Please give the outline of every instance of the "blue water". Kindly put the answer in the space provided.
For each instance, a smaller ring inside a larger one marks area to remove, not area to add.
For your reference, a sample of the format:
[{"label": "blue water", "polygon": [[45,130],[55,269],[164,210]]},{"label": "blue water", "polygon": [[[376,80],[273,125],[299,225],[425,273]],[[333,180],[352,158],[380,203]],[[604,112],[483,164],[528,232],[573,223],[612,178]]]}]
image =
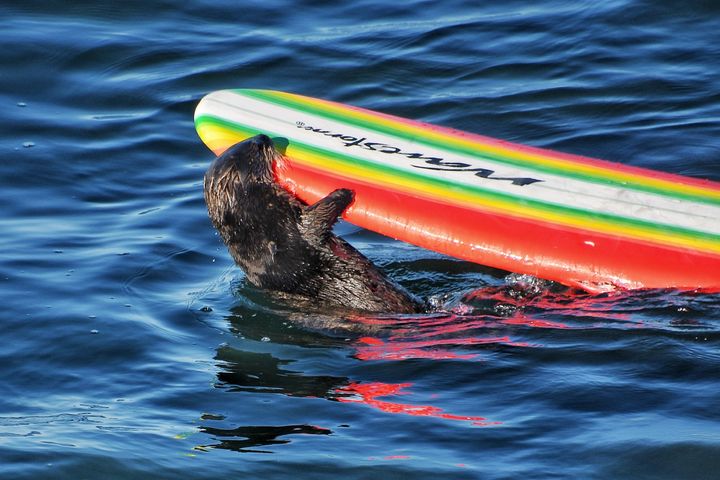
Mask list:
[{"label": "blue water", "polygon": [[438,255],[342,224],[339,232],[413,292],[444,304],[446,313],[418,317],[345,319],[289,309],[246,283],[210,225],[202,197],[202,176],[213,156],[194,134],[193,107],[206,92],[231,87],[268,88],[316,96],[509,140],[702,178],[720,180],[720,5],[714,1],[555,0],[355,2],[304,1],[68,2],[9,0],[0,5],[0,99],[4,120],[0,135],[1,320],[0,377],[0,479],[388,478],[517,479],[720,479],[720,295],[658,290],[592,297]]}]

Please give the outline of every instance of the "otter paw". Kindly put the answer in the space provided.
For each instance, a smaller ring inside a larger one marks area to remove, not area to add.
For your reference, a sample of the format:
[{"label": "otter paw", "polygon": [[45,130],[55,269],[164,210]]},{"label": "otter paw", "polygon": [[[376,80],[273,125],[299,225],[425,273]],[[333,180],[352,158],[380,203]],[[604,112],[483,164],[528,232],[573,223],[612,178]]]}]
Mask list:
[{"label": "otter paw", "polygon": [[330,193],[327,197],[332,197],[333,199],[342,200],[348,204],[353,201],[355,196],[355,192],[351,189],[341,188],[342,189],[337,189]]}]

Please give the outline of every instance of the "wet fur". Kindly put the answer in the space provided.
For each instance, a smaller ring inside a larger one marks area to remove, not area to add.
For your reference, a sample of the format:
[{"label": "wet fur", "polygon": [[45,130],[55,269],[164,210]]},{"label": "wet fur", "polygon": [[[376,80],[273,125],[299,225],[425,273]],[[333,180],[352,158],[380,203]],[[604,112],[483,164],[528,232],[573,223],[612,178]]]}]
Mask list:
[{"label": "wet fur", "polygon": [[387,312],[410,313],[424,311],[424,305],[401,287],[392,282],[364,256],[347,243],[333,234],[332,229],[338,218],[354,199],[354,193],[347,189],[337,189],[313,205],[307,206],[275,183],[272,172],[273,162],[282,160],[268,136],[258,135],[232,147],[214,161],[205,175],[204,194],[211,221],[220,234],[234,260],[245,272],[249,281],[256,286],[288,296],[308,300],[319,306],[325,305],[370,312]]}]

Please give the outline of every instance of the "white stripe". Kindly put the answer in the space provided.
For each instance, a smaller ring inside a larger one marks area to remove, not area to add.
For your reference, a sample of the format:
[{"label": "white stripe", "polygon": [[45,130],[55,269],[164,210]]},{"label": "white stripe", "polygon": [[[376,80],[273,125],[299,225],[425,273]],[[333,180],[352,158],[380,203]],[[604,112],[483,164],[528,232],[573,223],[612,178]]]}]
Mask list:
[{"label": "white stripe", "polygon": [[[232,91],[219,91],[206,96],[197,107],[196,115],[210,115],[248,126],[309,145],[420,175],[430,178],[442,178],[454,183],[478,187],[524,199],[542,201],[550,204],[720,235],[720,207],[698,202],[585,181],[579,179],[525,169],[488,159],[448,151],[337,121],[321,116],[244,96]],[[356,138],[400,148],[403,153],[420,153],[427,157],[440,157],[445,162],[460,162],[478,168],[494,170],[492,177],[535,178],[543,181],[522,186],[514,185],[509,181],[482,178],[470,172],[428,170],[412,167],[416,165],[428,166],[421,160],[413,160],[399,154],[389,154],[364,149],[358,146],[347,147],[341,139],[298,128],[296,122],[303,122],[308,126]]]}]

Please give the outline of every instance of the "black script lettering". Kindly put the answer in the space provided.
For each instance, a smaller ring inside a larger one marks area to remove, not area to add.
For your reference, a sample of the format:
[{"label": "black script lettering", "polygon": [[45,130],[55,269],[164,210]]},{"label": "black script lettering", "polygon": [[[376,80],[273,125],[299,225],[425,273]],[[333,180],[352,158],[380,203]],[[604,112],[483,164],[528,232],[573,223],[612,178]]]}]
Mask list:
[{"label": "black script lettering", "polygon": [[352,137],[346,137],[349,138],[353,138],[353,140],[352,141],[348,141],[348,143],[345,143],[345,146],[348,147],[356,146],[360,144],[366,140],[366,138],[355,139]]},{"label": "black script lettering", "polygon": [[374,151],[378,151],[376,147],[380,147],[384,146],[384,144],[373,142],[365,142],[363,146],[368,150]]},{"label": "black script lettering", "polygon": [[448,162],[443,159],[432,158],[426,161],[427,164],[442,166],[452,168],[466,168],[472,165],[460,162]]},{"label": "black script lettering", "polygon": [[333,137],[341,137],[344,135],[340,134],[334,134],[330,131],[317,128],[307,127],[304,129],[309,130],[326,136]]},{"label": "black script lettering", "polygon": [[442,159],[441,158],[433,157],[426,157],[422,154],[418,153],[403,153],[403,155],[410,159],[415,159],[429,161],[429,160],[438,161],[442,161]]},{"label": "black script lettering", "polygon": [[459,162],[446,162],[444,159],[436,157],[426,157],[422,154],[416,153],[401,153],[405,156],[410,159],[414,159],[423,160],[429,164],[449,167],[454,168],[466,168],[471,166],[471,165]]},{"label": "black script lettering", "polygon": [[543,180],[526,177],[499,177],[493,176],[496,172],[489,169],[479,168],[463,169],[443,168],[439,168],[416,165],[411,165],[416,168],[440,171],[465,172],[475,172],[475,176],[491,180],[506,181],[510,181],[513,185],[522,186],[529,185],[534,183],[543,182]]},{"label": "black script lettering", "polygon": [[490,169],[475,167],[464,162],[450,161],[440,157],[425,156],[425,154],[404,152],[401,148],[383,143],[368,141],[366,137],[360,138],[340,133],[334,133],[330,131],[306,125],[304,122],[299,121],[295,124],[299,128],[317,133],[328,137],[340,139],[346,147],[359,147],[371,151],[376,151],[390,155],[399,155],[411,160],[418,160],[424,162],[424,165],[410,165],[415,168],[442,171],[473,173],[477,177],[493,180],[511,182],[512,185],[521,186],[529,185],[545,181],[539,179],[527,177],[510,177],[496,176],[496,172]]},{"label": "black script lettering", "polygon": [[382,149],[379,150],[380,152],[388,154],[396,154],[402,152],[399,148],[386,145],[384,145]]}]

